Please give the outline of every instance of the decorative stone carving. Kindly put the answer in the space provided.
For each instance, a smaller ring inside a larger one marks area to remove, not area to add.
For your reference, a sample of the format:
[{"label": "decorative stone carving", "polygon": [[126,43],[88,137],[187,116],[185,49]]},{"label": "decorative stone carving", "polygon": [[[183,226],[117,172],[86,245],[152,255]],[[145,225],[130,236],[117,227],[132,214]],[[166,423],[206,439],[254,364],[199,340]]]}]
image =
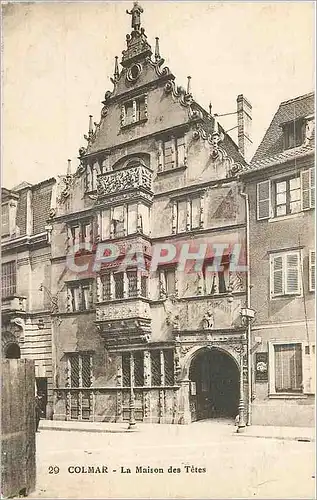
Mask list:
[{"label": "decorative stone carving", "polygon": [[213,313],[210,310],[205,313],[202,323],[202,326],[204,330],[209,330],[213,328],[214,328],[214,317]]},{"label": "decorative stone carving", "polygon": [[[172,94],[175,99],[183,106],[185,107],[189,107],[189,114],[193,113],[193,111],[190,107],[190,106],[193,102],[193,98],[191,94],[187,93],[187,92],[184,88],[180,86],[176,86],[175,81],[171,79],[167,81],[164,87],[164,90],[166,94]],[[197,110],[198,112],[198,107]]]},{"label": "decorative stone carving", "polygon": [[148,57],[146,60],[149,64],[151,66],[154,68],[156,73],[158,77],[164,77],[170,75],[171,75],[170,69],[166,66],[162,68],[163,65],[165,61],[163,58],[161,58],[154,62]]},{"label": "decorative stone carving", "polygon": [[143,188],[150,191],[152,190],[152,173],[148,168],[142,165],[115,172],[109,172],[102,175],[98,178],[97,192],[99,196],[103,196],[127,190]]},{"label": "decorative stone carving", "polygon": [[59,204],[61,204],[65,203],[65,202],[69,196],[71,191],[71,189],[74,183],[74,175],[70,174],[68,174],[63,178],[63,182],[65,186],[56,202]]},{"label": "decorative stone carving", "polygon": [[237,272],[234,272],[230,271],[229,274],[229,280],[228,291],[236,292],[237,291],[244,291],[243,280],[241,273]]}]

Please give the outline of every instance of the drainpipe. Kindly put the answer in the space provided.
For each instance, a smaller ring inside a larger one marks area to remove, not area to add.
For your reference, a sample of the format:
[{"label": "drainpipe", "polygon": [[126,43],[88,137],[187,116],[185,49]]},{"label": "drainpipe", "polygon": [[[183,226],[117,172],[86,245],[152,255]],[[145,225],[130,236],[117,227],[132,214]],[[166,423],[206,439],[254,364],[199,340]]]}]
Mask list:
[{"label": "drainpipe", "polygon": [[[245,201],[246,230],[246,261],[247,271],[246,275],[247,301],[246,307],[250,309],[251,307],[251,285],[250,262],[250,220],[249,199],[249,195],[243,191],[244,185],[240,192]],[[247,351],[248,373],[248,393],[247,416],[247,420],[246,425],[251,425],[251,414],[252,392],[252,366],[251,343],[251,318],[247,318]]]}]

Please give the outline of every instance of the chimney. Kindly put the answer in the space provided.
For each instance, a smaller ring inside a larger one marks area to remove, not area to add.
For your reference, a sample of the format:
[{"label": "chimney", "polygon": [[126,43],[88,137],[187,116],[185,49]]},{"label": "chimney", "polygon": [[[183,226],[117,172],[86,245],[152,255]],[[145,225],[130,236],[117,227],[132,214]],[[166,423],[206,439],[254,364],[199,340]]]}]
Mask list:
[{"label": "chimney", "polygon": [[251,152],[252,142],[251,137],[252,115],[252,107],[248,100],[241,93],[237,98],[237,108],[238,130],[238,146],[241,153],[247,162],[251,159]]}]

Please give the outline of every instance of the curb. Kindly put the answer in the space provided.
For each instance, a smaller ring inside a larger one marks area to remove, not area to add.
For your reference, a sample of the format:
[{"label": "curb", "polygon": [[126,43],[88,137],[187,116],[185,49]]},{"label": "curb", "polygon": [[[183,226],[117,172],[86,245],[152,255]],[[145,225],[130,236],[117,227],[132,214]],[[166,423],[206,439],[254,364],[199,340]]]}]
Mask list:
[{"label": "curb", "polygon": [[235,433],[236,435],[251,438],[273,439],[280,440],[288,441],[307,442],[315,442],[315,437],[299,436],[283,436],[263,435],[256,435],[240,433]]}]

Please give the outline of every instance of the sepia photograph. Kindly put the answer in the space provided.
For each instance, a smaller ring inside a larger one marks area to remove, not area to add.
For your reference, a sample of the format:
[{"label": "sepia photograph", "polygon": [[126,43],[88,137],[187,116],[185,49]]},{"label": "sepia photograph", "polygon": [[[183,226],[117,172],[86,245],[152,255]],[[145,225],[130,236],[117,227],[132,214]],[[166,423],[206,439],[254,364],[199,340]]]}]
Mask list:
[{"label": "sepia photograph", "polygon": [[315,443],[315,2],[311,1],[50,1],[2,1],[1,226],[1,498],[60,499],[316,499]]}]

